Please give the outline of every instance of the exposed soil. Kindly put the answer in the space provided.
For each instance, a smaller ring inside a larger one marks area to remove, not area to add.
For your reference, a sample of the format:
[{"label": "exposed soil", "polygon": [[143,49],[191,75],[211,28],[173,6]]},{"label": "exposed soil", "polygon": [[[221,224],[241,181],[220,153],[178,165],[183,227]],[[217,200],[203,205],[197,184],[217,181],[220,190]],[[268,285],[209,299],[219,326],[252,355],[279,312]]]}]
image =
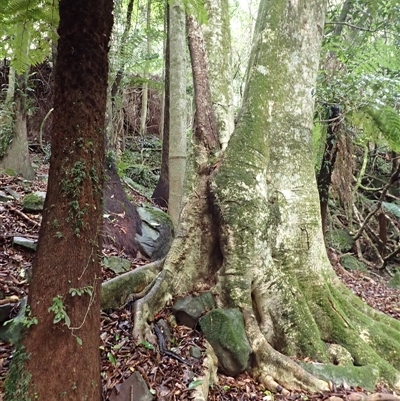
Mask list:
[{"label": "exposed soil", "polygon": [[[203,350],[204,344],[201,333],[183,326],[175,325],[171,326],[173,340],[169,347],[193,364],[189,366],[169,357],[161,355],[157,347],[147,343],[136,344],[132,336],[132,319],[129,305],[119,310],[102,312],[101,347],[103,388],[104,400],[109,399],[112,390],[130,376],[133,371],[139,371],[158,400],[191,400],[191,390],[188,385],[202,373],[202,360],[196,360],[189,355],[190,347],[195,346]],[[0,202],[0,303],[12,302],[16,305],[12,315],[16,314],[19,300],[29,293],[28,276],[34,253],[12,245],[13,237],[21,236],[37,240],[41,218],[40,214],[31,214],[22,211],[21,200],[25,194],[37,190],[45,190],[46,184],[44,179],[47,173],[46,166],[41,166],[37,173],[37,178],[33,183],[24,181],[20,178],[0,175],[0,191],[6,192],[18,198],[7,202]],[[330,256],[337,274],[349,288],[371,306],[395,318],[400,320],[400,307],[398,302],[400,290],[388,288],[386,284],[387,278],[374,273],[348,272],[337,263],[334,251],[330,250]],[[218,374],[219,383],[213,385],[208,400],[271,400],[272,396],[246,374],[233,378]],[[290,394],[290,396],[274,395],[276,399],[297,400],[319,399],[323,400],[333,396],[351,399],[350,393],[363,390],[347,388],[345,384],[340,388],[332,388],[332,392],[321,394]],[[0,397],[13,353],[13,346],[0,341]],[[139,256],[132,260],[132,269],[147,262]],[[168,306],[155,320],[162,318],[171,322],[170,315]],[[104,280],[112,277],[113,273],[105,269]],[[113,254],[113,249],[105,249],[104,254]],[[133,198],[139,195],[132,193]]]}]

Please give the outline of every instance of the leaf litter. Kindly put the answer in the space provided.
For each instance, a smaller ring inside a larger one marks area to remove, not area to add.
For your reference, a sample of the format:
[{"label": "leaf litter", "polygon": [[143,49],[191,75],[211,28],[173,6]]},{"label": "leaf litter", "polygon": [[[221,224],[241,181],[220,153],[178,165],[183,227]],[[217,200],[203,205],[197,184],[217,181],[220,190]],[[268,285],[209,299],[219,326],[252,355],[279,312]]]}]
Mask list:
[{"label": "leaf litter", "polygon": [[[190,400],[193,389],[202,382],[197,379],[202,375],[202,359],[197,360],[189,355],[190,348],[194,346],[204,351],[204,339],[198,331],[177,325],[170,325],[173,344],[168,344],[176,353],[191,362],[189,366],[159,352],[157,345],[145,342],[140,344],[136,343],[132,335],[132,315],[129,306],[117,310],[103,311],[101,317],[100,351],[102,367],[103,399],[113,401],[126,399],[126,389],[133,372],[139,372],[156,400]],[[11,177],[0,174],[0,190],[9,196],[9,200],[0,202],[0,304],[12,303],[11,318],[18,312],[18,301],[29,293],[29,278],[34,252],[13,245],[13,237],[19,236],[37,240],[41,218],[40,214],[32,214],[22,211],[21,200],[26,193],[38,190],[43,191],[47,188],[44,180],[38,179],[32,182],[26,182],[19,177]],[[234,378],[218,374],[218,383],[213,383],[207,400],[215,401],[226,400],[322,400],[339,398],[351,401],[359,401],[362,389],[352,389],[345,386],[334,388],[329,393],[311,394],[293,392],[289,395],[271,394],[255,381],[245,372]],[[333,265],[341,280],[358,296],[371,306],[395,318],[400,320],[400,290],[387,287],[387,277],[360,272],[347,272],[337,263]],[[5,381],[14,349],[12,345],[0,341],[0,401],[1,401]],[[157,317],[170,321],[171,312],[167,306]],[[140,258],[131,260],[133,266],[143,265],[146,261]],[[105,280],[113,277],[109,270],[105,270],[102,275]],[[45,166],[41,166],[40,176],[44,177],[47,173]],[[113,250],[106,250],[107,255],[113,254]],[[376,389],[385,393],[385,388]],[[115,394],[125,395],[117,398]],[[357,400],[357,392],[360,396]]]}]

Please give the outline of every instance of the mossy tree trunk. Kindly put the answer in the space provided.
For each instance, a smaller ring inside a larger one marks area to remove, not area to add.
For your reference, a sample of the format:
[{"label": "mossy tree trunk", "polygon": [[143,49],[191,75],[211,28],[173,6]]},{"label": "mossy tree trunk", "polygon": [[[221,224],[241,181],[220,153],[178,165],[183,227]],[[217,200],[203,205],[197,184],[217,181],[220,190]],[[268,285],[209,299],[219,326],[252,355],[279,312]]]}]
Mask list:
[{"label": "mossy tree trunk", "polygon": [[208,73],[210,82],[211,98],[216,117],[219,134],[219,140],[222,150],[226,149],[229,140],[234,128],[233,96],[232,85],[233,76],[232,65],[232,54],[229,11],[229,0],[206,0],[205,5],[207,10],[208,18],[207,24],[202,26],[207,57]]},{"label": "mossy tree trunk", "polygon": [[36,257],[33,264],[32,280],[28,300],[30,311],[29,319],[34,317],[37,321],[25,333],[7,384],[6,400],[101,400],[101,388],[99,342],[100,318],[101,253],[102,197],[104,174],[104,130],[108,68],[108,46],[113,19],[112,14],[113,0],[61,0],[59,4],[60,16],[58,54],[55,76],[55,90],[53,128],[51,141],[52,147],[48,188]]},{"label": "mossy tree trunk", "polygon": [[[213,160],[212,135],[207,129],[195,130],[195,155],[189,164],[187,176],[187,190],[177,235],[154,287],[144,298],[135,304],[135,335],[148,335],[146,323],[169,298],[196,289],[212,288],[221,306],[239,308],[244,314],[247,335],[254,353],[250,370],[269,390],[277,391],[283,387],[287,389],[328,390],[328,383],[309,374],[291,358],[307,358],[320,362],[330,363],[329,345],[336,344],[351,355],[356,366],[373,365],[379,369],[379,377],[395,389],[400,390],[400,323],[367,306],[344,286],[335,274],[328,260],[323,239],[319,201],[312,154],[313,90],[316,83],[326,4],[324,0],[261,0],[247,76],[242,113],[222,159]],[[205,103],[196,97],[196,123],[202,127],[198,112],[204,109]]]}]

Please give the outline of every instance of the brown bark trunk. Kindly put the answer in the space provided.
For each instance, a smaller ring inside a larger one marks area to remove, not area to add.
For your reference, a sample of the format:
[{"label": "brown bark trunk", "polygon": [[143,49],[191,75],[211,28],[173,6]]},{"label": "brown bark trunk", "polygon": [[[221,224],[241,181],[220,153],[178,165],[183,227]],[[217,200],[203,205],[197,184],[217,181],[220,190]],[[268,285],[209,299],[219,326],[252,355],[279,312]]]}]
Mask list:
[{"label": "brown bark trunk", "polygon": [[196,102],[195,125],[194,134],[198,141],[203,141],[206,148],[210,150],[218,150],[219,146],[216,118],[212,107],[211,94],[209,83],[203,38],[202,33],[198,24],[192,15],[187,18],[187,24],[189,43],[189,47],[192,64],[192,70]]},{"label": "brown bark trunk", "polygon": [[[33,265],[33,274],[29,297],[31,312],[38,320],[38,324],[28,330],[23,340],[29,358],[25,366],[31,377],[28,390],[31,399],[47,400],[101,400],[101,391],[99,346],[101,269],[99,256],[101,252],[102,198],[104,171],[104,128],[108,67],[107,55],[112,24],[112,0],[61,0],[58,52],[55,80],[55,91],[51,157],[48,189],[36,258]],[[55,297],[65,306],[65,312],[58,323],[54,323],[55,315],[49,308],[55,305]],[[84,292],[82,296],[70,294],[73,288],[80,289]]]},{"label": "brown bark trunk", "polygon": [[328,130],[325,149],[319,173],[317,178],[317,182],[320,200],[321,217],[322,221],[322,227],[324,235],[326,231],[327,215],[328,208],[329,190],[332,180],[332,175],[336,159],[337,151],[339,120],[340,113],[339,106],[335,105],[330,107],[329,111]]}]

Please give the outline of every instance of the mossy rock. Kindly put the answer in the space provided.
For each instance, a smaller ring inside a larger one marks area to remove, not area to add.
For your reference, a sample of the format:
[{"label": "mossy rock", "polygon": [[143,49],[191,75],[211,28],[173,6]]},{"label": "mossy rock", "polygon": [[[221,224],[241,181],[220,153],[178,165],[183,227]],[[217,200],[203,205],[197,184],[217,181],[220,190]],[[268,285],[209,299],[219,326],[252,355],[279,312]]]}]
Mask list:
[{"label": "mossy rock", "polygon": [[5,174],[11,177],[17,177],[18,175],[18,174],[14,169],[10,168],[7,168],[3,170]]},{"label": "mossy rock", "polygon": [[338,230],[333,230],[327,233],[326,238],[326,239],[328,246],[340,251],[341,252],[349,252],[352,248],[354,245],[354,240],[350,234],[345,230],[341,229],[336,229]]},{"label": "mossy rock", "polygon": [[242,313],[237,309],[217,309],[212,310],[198,320],[202,331],[213,348],[218,360],[219,369],[225,374],[231,376],[235,376],[246,369],[251,352],[251,348],[245,332],[244,321]]},{"label": "mossy rock", "polygon": [[38,191],[34,193],[31,193],[25,196],[22,203],[23,209],[24,211],[33,212],[38,212],[43,211],[44,203],[46,195],[46,194],[47,193]]},{"label": "mossy rock", "polygon": [[355,256],[351,255],[345,255],[341,257],[340,262],[343,267],[347,270],[354,270],[366,272],[368,271],[364,263],[358,260]]}]

